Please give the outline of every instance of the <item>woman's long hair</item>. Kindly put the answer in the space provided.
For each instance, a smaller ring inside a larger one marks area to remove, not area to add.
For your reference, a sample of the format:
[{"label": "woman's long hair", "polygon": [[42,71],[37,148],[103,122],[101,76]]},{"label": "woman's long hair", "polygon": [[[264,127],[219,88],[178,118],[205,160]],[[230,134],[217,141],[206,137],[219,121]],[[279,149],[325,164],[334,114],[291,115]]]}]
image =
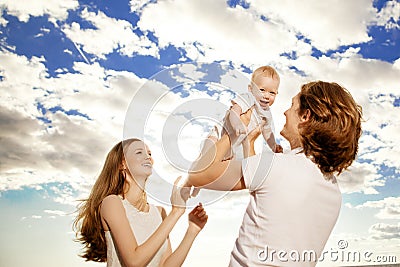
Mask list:
[{"label": "woman's long hair", "polygon": [[308,83],[303,85],[299,94],[299,99],[300,105],[299,112],[300,116],[309,110],[310,118],[305,122],[299,125],[299,130],[302,146],[306,155],[310,156],[324,174],[340,173],[352,164],[358,151],[358,141],[361,135],[361,130],[362,108],[354,100],[350,93],[343,87],[335,83],[318,81]]},{"label": "woman's long hair", "polygon": [[107,156],[102,170],[92,189],[88,199],[82,201],[78,207],[78,214],[73,224],[74,231],[76,232],[76,241],[84,245],[84,251],[80,256],[84,258],[88,261],[105,262],[107,255],[107,250],[104,230],[102,226],[100,211],[101,204],[104,198],[112,194],[124,196],[124,191],[126,183],[125,172],[122,167],[122,164],[124,160],[124,150],[133,142],[142,140],[132,138],[117,143],[110,151]]}]

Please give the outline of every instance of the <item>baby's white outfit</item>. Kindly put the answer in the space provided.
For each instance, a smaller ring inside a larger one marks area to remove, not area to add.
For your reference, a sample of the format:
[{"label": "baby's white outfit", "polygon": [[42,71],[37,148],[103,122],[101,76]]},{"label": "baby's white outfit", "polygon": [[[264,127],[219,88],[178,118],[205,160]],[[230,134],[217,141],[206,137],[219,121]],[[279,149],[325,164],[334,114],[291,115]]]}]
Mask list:
[{"label": "baby's white outfit", "polygon": [[[239,94],[232,100],[232,104],[238,104],[243,112],[244,113],[254,106],[255,107],[253,111],[251,116],[250,121],[247,127],[247,133],[249,133],[257,127],[264,119],[267,123],[264,125],[264,129],[271,132],[273,127],[272,120],[272,115],[269,107],[265,110],[260,107],[254,96],[249,92]],[[213,136],[220,139],[223,134],[226,133],[226,129],[232,128],[228,117],[229,111],[228,111],[225,116],[223,120],[223,127],[217,126],[212,130],[209,136]],[[236,159],[243,159],[243,153],[242,149],[241,144],[246,136],[245,134],[241,134],[232,146],[234,157]],[[263,143],[263,150],[265,146]]]}]

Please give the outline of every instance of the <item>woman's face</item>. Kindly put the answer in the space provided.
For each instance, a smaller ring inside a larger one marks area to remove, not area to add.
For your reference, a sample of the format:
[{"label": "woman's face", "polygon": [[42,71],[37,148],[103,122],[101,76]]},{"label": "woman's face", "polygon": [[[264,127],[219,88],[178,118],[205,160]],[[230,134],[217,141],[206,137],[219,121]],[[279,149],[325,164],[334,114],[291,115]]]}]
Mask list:
[{"label": "woman's face", "polygon": [[152,167],[154,162],[151,156],[151,151],[145,143],[141,141],[134,141],[129,145],[127,150],[125,154],[126,159],[126,163],[130,173],[134,178],[144,177],[146,178],[152,174]]},{"label": "woman's face", "polygon": [[285,118],[286,118],[286,122],[281,132],[280,132],[283,137],[288,140],[292,148],[292,149],[296,147],[300,146],[300,141],[299,136],[300,138],[298,127],[301,120],[301,118],[298,114],[299,106],[299,94],[296,95],[296,96],[292,98],[292,103],[290,108],[284,112]]}]

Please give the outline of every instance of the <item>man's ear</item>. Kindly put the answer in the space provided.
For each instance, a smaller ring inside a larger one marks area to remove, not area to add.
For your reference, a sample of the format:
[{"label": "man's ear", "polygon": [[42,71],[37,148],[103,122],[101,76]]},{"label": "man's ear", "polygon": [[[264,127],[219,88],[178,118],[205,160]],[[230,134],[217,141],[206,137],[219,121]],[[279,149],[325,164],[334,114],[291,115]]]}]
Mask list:
[{"label": "man's ear", "polygon": [[308,121],[311,115],[311,113],[309,109],[307,109],[303,114],[302,116],[301,114],[300,120],[301,118],[301,122],[305,122]]},{"label": "man's ear", "polygon": [[249,84],[248,87],[248,91],[252,92],[251,91],[251,86],[253,85]]}]

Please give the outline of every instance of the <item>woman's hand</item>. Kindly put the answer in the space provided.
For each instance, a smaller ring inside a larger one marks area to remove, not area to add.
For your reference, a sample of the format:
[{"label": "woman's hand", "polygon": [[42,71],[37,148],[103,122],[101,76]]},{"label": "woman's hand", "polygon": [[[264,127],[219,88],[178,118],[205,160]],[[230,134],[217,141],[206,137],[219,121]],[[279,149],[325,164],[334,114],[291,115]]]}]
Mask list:
[{"label": "woman's hand", "polygon": [[188,218],[189,216],[189,228],[192,228],[192,230],[199,232],[202,230],[207,222],[208,218],[208,216],[201,203],[200,203],[189,213]]},{"label": "woman's hand", "polygon": [[170,199],[172,206],[172,208],[176,208],[184,210],[186,207],[186,202],[190,196],[190,187],[187,187],[183,185],[179,184],[181,177],[180,175],[175,181],[174,184]]},{"label": "woman's hand", "polygon": [[283,153],[283,147],[281,145],[277,144],[276,144],[274,149],[274,153]]}]

